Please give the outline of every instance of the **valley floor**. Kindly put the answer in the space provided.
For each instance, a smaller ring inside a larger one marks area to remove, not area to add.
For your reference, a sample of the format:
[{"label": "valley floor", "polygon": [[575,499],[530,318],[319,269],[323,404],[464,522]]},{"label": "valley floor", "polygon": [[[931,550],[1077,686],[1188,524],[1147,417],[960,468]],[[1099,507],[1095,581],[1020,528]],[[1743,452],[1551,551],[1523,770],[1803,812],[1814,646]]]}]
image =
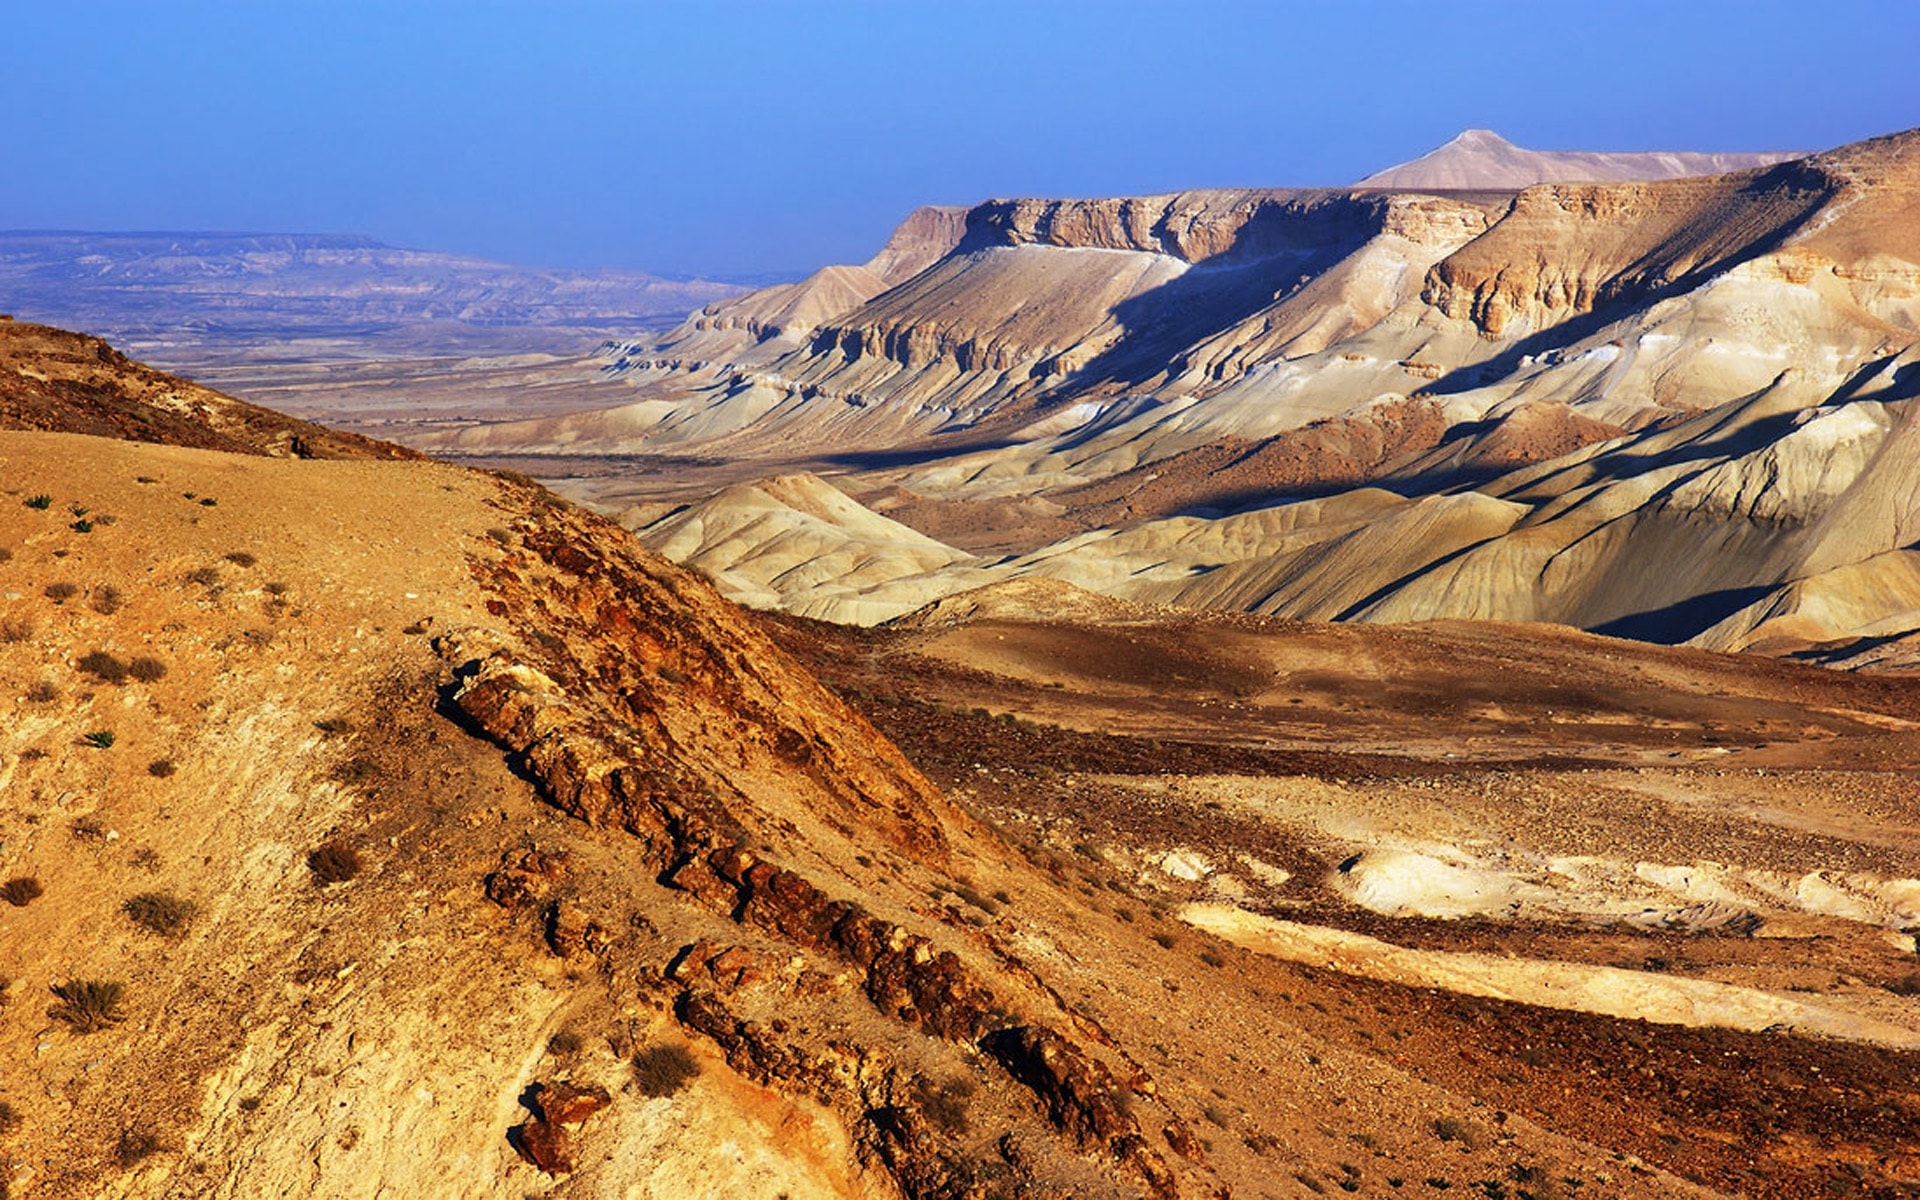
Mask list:
[{"label": "valley floor", "polygon": [[[1098,928],[1055,922],[1053,953],[1077,967],[1075,1001],[1112,1026],[1143,1010],[1164,1022],[1153,1070],[1218,1081],[1225,1098],[1206,1108],[1216,1157],[1261,1153],[1267,1138],[1330,1140],[1367,1194],[1390,1172],[1363,1063],[1408,1073],[1460,1099],[1460,1113],[1425,1121],[1464,1150],[1451,1180],[1478,1195],[1577,1195],[1571,1182],[1520,1184],[1490,1168],[1504,1131],[1524,1121],[1615,1151],[1622,1176],[1653,1166],[1727,1193],[1757,1197],[1910,1195],[1920,1177],[1920,962],[1910,930],[1920,925],[1920,732],[1920,684],[1601,639],[1569,631],[1463,624],[1388,628],[1310,625],[1236,617],[1163,617],[1101,626],[982,617],[953,625],[873,631],[767,617],[779,641],[844,694],[946,789],[1089,902]],[[1302,1035],[1355,1057],[1307,1053],[1304,1065],[1326,1095],[1318,1117],[1300,1085]],[[1196,957],[1203,969],[1182,988],[1169,962]]]}]

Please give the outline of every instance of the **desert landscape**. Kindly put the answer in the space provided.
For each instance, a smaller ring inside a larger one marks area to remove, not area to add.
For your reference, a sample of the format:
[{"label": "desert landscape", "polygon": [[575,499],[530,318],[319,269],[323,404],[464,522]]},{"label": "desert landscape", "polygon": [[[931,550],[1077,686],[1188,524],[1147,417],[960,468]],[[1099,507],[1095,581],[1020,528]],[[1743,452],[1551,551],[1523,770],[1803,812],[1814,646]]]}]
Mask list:
[{"label": "desert landscape", "polygon": [[746,283],[622,268],[531,268],[351,234],[0,232],[0,1199],[337,1197],[1006,1200],[1463,1196],[1497,1200],[1899,1200],[1920,1195],[1920,183],[1920,130],[1773,151],[1537,150],[1478,127],[1341,185],[915,202],[867,257]]}]

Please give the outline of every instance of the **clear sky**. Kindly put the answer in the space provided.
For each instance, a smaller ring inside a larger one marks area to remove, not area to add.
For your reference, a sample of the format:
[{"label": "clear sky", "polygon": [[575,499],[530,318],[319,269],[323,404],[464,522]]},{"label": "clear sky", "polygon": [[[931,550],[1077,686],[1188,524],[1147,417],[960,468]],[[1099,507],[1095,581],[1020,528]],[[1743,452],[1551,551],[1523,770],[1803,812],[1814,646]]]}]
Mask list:
[{"label": "clear sky", "polygon": [[1133,194],[1215,185],[1340,184],[1425,151],[1465,127],[1491,127],[1519,144],[1546,149],[1817,149],[1920,124],[1920,0],[1353,0],[1349,3],[1089,0],[643,3],[639,0],[111,2],[5,4],[0,24],[0,228],[181,229],[365,233],[401,245],[473,253],[519,263],[743,276],[866,258],[905,211],[922,202],[966,203],[991,196]]}]

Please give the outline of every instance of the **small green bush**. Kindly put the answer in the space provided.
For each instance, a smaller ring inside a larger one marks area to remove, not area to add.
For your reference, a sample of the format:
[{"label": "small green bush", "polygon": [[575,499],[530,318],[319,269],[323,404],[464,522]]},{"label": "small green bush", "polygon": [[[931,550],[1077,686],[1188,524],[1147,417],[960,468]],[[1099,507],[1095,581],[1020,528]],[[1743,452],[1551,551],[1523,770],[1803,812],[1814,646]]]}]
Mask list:
[{"label": "small green bush", "polygon": [[642,1093],[649,1097],[666,1097],[678,1093],[700,1074],[699,1064],[684,1046],[662,1044],[649,1047],[635,1054],[632,1061],[636,1082]]},{"label": "small green bush", "polygon": [[44,888],[35,876],[13,877],[0,887],[0,899],[15,907],[24,907],[44,894]]},{"label": "small green bush", "polygon": [[95,526],[95,522],[83,518],[72,522],[69,527],[76,532],[84,534],[92,532]]},{"label": "small green bush", "polygon": [[105,749],[111,748],[116,742],[115,734],[111,731],[104,730],[91,732],[84,735],[82,739],[85,744],[94,748]]},{"label": "small green bush", "polygon": [[46,510],[50,508],[52,503],[52,496],[41,492],[29,498],[24,502],[26,507],[38,510]]},{"label": "small green bush", "polygon": [[78,1033],[85,1034],[99,1031],[123,1019],[124,985],[118,981],[74,979],[53,986],[51,990],[60,1003],[49,1011],[50,1016],[67,1024]]},{"label": "small green bush", "polygon": [[186,931],[197,912],[197,906],[191,901],[167,892],[147,892],[130,897],[123,905],[123,910],[134,923],[153,933],[169,937],[179,936]]}]

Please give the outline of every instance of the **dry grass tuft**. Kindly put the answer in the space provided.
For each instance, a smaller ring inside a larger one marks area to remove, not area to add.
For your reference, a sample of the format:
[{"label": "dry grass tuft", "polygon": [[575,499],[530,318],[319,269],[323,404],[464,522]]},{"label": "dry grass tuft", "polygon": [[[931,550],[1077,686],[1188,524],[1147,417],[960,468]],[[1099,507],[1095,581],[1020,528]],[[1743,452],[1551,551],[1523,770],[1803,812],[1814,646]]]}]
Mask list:
[{"label": "dry grass tuft", "polygon": [[52,991],[60,1003],[49,1010],[49,1015],[67,1024],[77,1033],[86,1034],[99,1031],[123,1019],[124,985],[118,981],[73,979],[53,986]]},{"label": "dry grass tuft", "polygon": [[197,911],[197,906],[191,901],[167,892],[147,892],[130,897],[123,905],[123,910],[130,919],[143,928],[161,936],[176,937],[185,933]]},{"label": "dry grass tuft", "polygon": [[632,1061],[637,1085],[644,1095],[657,1098],[674,1095],[683,1089],[700,1074],[700,1065],[684,1046],[663,1044],[649,1047],[635,1054]]}]

